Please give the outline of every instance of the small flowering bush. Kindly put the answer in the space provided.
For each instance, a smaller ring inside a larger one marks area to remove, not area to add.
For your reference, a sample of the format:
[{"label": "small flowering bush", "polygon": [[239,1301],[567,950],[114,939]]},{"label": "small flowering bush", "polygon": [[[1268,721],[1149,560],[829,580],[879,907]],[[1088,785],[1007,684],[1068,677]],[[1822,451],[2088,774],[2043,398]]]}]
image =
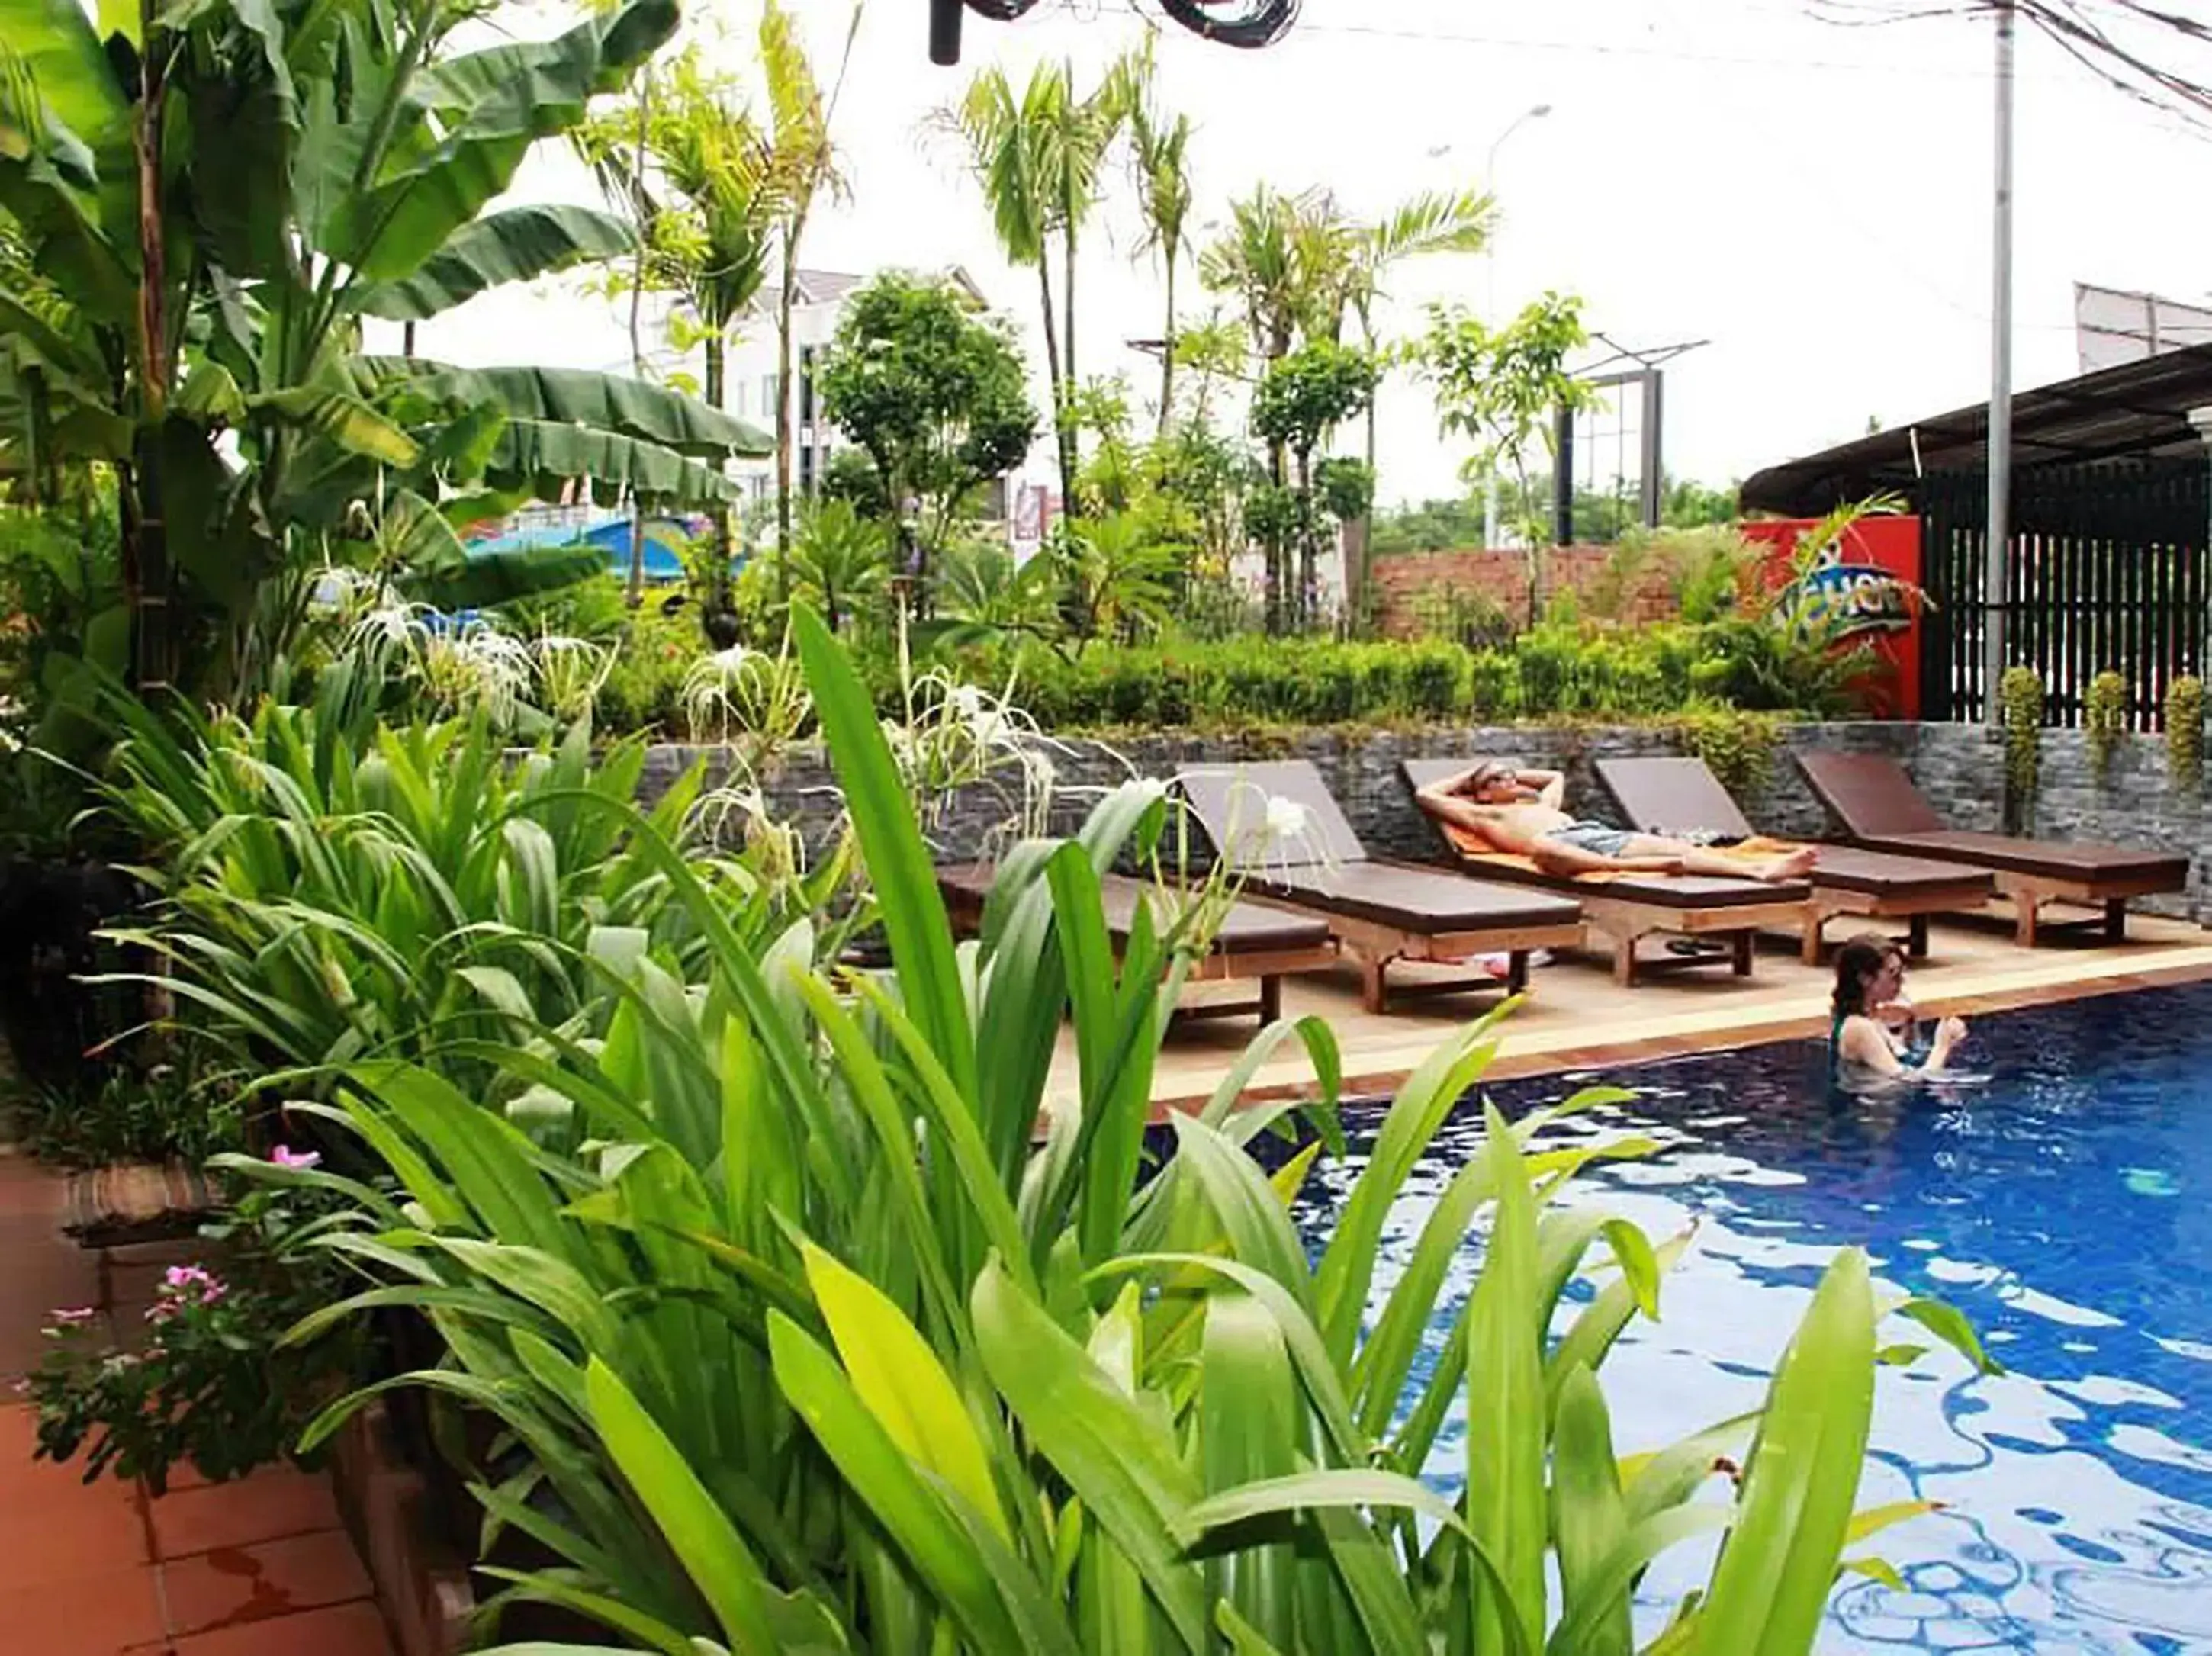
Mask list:
[{"label": "small flowering bush", "polygon": [[[284,1330],[335,1295],[337,1282],[325,1251],[304,1245],[313,1231],[326,1227],[333,1201],[305,1181],[255,1190],[241,1200],[231,1221],[206,1233],[210,1262],[170,1265],[138,1329],[114,1329],[91,1306],[56,1310],[45,1332],[51,1349],[27,1384],[38,1411],[37,1456],[63,1463],[82,1453],[87,1483],[111,1472],[121,1478],[143,1477],[157,1495],[165,1489],[173,1467],[187,1462],[210,1482],[234,1478],[288,1454],[316,1409],[361,1373],[362,1335],[351,1329],[296,1347],[277,1345]],[[296,1176],[311,1173],[319,1157],[280,1146],[269,1159],[273,1168]]]}]

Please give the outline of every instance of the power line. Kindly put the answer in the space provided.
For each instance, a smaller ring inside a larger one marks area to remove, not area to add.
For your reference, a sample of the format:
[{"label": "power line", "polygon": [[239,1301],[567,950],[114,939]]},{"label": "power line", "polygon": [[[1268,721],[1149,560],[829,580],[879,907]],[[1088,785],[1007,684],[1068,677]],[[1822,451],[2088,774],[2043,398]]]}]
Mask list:
[{"label": "power line", "polygon": [[[1552,40],[1427,29],[1374,23],[1325,22],[1304,15],[1288,37],[1291,41],[1305,34],[1338,34],[1432,45],[1457,45],[1500,49],[1670,61],[1695,64],[1784,70],[1809,70],[1973,82],[1986,78],[1984,72],[1964,66],[1954,68],[1909,63],[1861,62],[1773,56],[1701,52],[1670,47],[1601,41]],[[1060,15],[1084,22],[1096,22],[1104,13],[1152,21],[1150,12],[1133,0],[1058,0]]]}]

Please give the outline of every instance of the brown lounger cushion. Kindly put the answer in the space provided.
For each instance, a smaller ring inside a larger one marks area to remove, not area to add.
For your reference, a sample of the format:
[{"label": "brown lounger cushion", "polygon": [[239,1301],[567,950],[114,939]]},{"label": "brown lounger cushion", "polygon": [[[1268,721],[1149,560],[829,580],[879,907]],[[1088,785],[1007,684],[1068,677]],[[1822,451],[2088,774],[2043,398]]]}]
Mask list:
[{"label": "brown lounger cushion", "polygon": [[1945,824],[1897,761],[1885,755],[1839,752],[1802,752],[1795,758],[1811,790],[1852,838],[1869,841],[1898,836],[1943,831]]},{"label": "brown lounger cushion", "polygon": [[[1436,825],[1455,853],[1460,866],[1471,873],[1560,892],[1674,907],[1704,909],[1802,901],[1810,895],[1810,887],[1803,881],[1771,882],[1756,880],[1608,871],[1577,877],[1551,873],[1525,857],[1499,852],[1459,840],[1442,824]],[[1417,791],[1463,771],[1474,759],[1461,760],[1407,760],[1401,771]]]},{"label": "brown lounger cushion", "polygon": [[1492,885],[1446,870],[1369,858],[1330,868],[1309,865],[1279,869],[1251,876],[1250,888],[1319,910],[1392,928],[1419,936],[1576,924],[1581,915],[1577,901],[1519,887]]},{"label": "brown lounger cushion", "polygon": [[[1237,954],[1287,953],[1326,947],[1332,935],[1325,920],[1284,912],[1248,902],[1232,903],[1214,936],[1212,953]],[[979,916],[996,874],[992,865],[973,864],[939,868],[939,883],[955,910]],[[1150,895],[1147,882],[1110,874],[1101,880],[1103,913],[1110,936],[1118,944],[1125,941],[1133,921],[1136,904]]]},{"label": "brown lounger cushion", "polygon": [[1658,757],[1596,760],[1594,770],[1629,825],[1646,833],[1682,836],[1701,831],[1739,839],[1752,837],[1757,832],[1702,758]]},{"label": "brown lounger cushion", "polygon": [[[1705,762],[1692,756],[1599,759],[1594,769],[1626,819],[1644,831],[1681,835],[1702,831],[1734,837],[1752,837],[1755,831]],[[1988,895],[1994,886],[1987,870],[1928,857],[1824,844],[1818,847],[1819,861],[1809,878],[1814,886],[1882,896],[1926,897],[1949,892],[1967,901]]]},{"label": "brown lounger cushion", "polygon": [[1808,785],[1854,840],[1874,849],[1976,864],[2005,872],[2085,882],[2164,880],[2175,891],[2186,887],[2191,861],[2188,856],[2097,843],[2062,842],[1947,828],[1896,759],[1869,754],[1803,753],[1796,757]]},{"label": "brown lounger cushion", "polygon": [[[1368,853],[1315,767],[1308,761],[1292,759],[1194,770],[1177,778],[1177,788],[1221,856],[1240,869],[1306,865],[1343,865],[1367,860]],[[1292,801],[1304,808],[1308,831],[1296,840],[1276,843],[1267,838],[1264,814],[1270,796]]]},{"label": "brown lounger cushion", "polygon": [[1958,860],[2011,873],[2081,881],[2166,880],[2177,892],[2186,887],[2191,864],[2189,856],[2095,843],[2075,843],[2014,837],[1997,833],[1946,830],[1865,839],[1863,843],[1878,849]]}]

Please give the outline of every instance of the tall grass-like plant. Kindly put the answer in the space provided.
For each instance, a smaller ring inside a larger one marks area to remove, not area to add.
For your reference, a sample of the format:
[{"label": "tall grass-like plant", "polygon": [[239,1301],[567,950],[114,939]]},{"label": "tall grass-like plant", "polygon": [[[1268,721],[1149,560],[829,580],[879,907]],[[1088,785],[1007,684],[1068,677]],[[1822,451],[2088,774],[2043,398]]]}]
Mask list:
[{"label": "tall grass-like plant", "polygon": [[[147,878],[161,896],[155,922],[121,935],[161,960],[160,980],[186,1008],[185,1026],[218,1043],[246,1071],[336,1065],[369,1056],[421,1056],[453,1039],[507,1040],[539,1023],[565,1031],[609,994],[610,973],[650,948],[696,949],[700,939],[683,910],[668,905],[668,877],[631,839],[627,819],[645,764],[643,743],[631,740],[595,754],[587,723],[578,723],[560,744],[514,754],[486,717],[402,728],[344,725],[327,709],[267,706],[252,720],[157,715],[120,693],[111,703],[125,730],[112,758],[108,807],[155,857]],[[723,928],[758,927],[783,908],[807,914],[828,905],[843,865],[792,886],[762,880],[736,859],[708,855],[690,876],[718,892]],[[641,820],[661,836],[678,837],[700,792],[695,767]]]},{"label": "tall grass-like plant", "polygon": [[[803,918],[776,936],[743,933],[658,827],[629,817],[627,831],[708,945],[694,960],[655,947],[627,962],[623,990],[596,1038],[477,1055],[574,1112],[577,1153],[556,1157],[430,1068],[356,1063],[330,1117],[382,1155],[398,1188],[358,1187],[358,1223],[326,1238],[375,1284],[302,1324],[301,1340],[364,1309],[413,1306],[446,1337],[445,1363],[381,1385],[426,1386],[501,1423],[476,1485],[491,1530],[518,1529],[561,1562],[505,1579],[510,1592],[595,1618],[628,1647],[651,1651],[1299,1652],[1628,1650],[1634,1587],[1651,1559],[1687,1537],[1725,1533],[1710,1586],[1653,1647],[1719,1656],[1808,1651],[1844,1553],[1910,1506],[1854,1516],[1884,1306],[1858,1251],[1839,1254],[1784,1355],[1765,1409],[1623,1463],[1595,1375],[1631,1319],[1656,1313],[1662,1267],[1684,1245],[1554,1199],[1590,1156],[1642,1154],[1648,1143],[1547,1143],[1548,1111],[1510,1125],[1492,1112],[1486,1149],[1443,1191],[1405,1271],[1378,1293],[1377,1239],[1418,1159],[1496,1050],[1495,1016],[1447,1038],[1400,1090],[1326,1249],[1310,1258],[1286,1213],[1333,1126],[1272,1174],[1248,1150],[1288,1109],[1234,1110],[1272,1050],[1300,1039],[1332,1095],[1338,1052],[1324,1025],[1285,1021],[1262,1032],[1157,1162],[1145,1152],[1153,1067],[1168,1014],[1204,936],[1138,913],[1115,958],[1098,875],[1121,851],[1155,852],[1167,824],[1158,791],[1133,783],[1106,798],[1073,842],[1028,842],[1006,856],[975,944],[955,946],[902,775],[861,685],[823,626],[802,614],[797,635],[893,959],[888,971],[846,978],[814,965]],[[1486,1265],[1438,1364],[1415,1365],[1465,1234],[1490,1210]],[[1471,1425],[1468,1487],[1452,1501],[1419,1481],[1447,1414],[1462,1400]],[[1556,1338],[1562,1294],[1596,1250],[1612,1275]],[[1063,1014],[1072,1018],[1077,1063],[1061,1088],[1048,1086]],[[331,1431],[367,1392],[331,1409],[310,1435]],[[1736,1482],[1714,1470],[1749,1440]]]}]

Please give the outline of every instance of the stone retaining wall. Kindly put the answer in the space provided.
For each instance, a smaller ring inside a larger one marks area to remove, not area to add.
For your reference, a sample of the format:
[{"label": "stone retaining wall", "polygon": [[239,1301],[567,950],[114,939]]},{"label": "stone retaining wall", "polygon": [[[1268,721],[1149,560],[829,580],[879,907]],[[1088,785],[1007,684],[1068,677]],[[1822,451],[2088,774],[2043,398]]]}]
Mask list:
[{"label": "stone retaining wall", "polygon": [[[1054,832],[1073,832],[1100,792],[1133,776],[1167,777],[1185,770],[1291,757],[1310,758],[1322,772],[1362,838],[1376,854],[1425,861],[1439,857],[1438,842],[1414,807],[1398,767],[1404,758],[1494,755],[1567,771],[1573,808],[1600,819],[1616,819],[1590,766],[1595,758],[1678,752],[1667,733],[1640,728],[1475,728],[1401,732],[1320,730],[1269,737],[1169,733],[1133,736],[1112,745],[1083,738],[1055,746]],[[1786,728],[1763,791],[1741,801],[1755,824],[1780,836],[1817,836],[1829,825],[1789,758],[1793,748],[1839,748],[1892,753],[1904,761],[1948,822],[1963,829],[1996,830],[2004,821],[2004,766],[2001,738],[1979,726],[1860,721]],[[2203,789],[2185,798],[2168,783],[2164,744],[2155,738],[2124,738],[2102,781],[2094,775],[2086,741],[2078,731],[2045,731],[2032,828],[2037,835],[2063,839],[2105,839],[2198,855],[2212,826]],[[933,836],[942,860],[988,856],[1003,839],[1018,788],[975,789],[946,801]],[[776,815],[798,821],[817,850],[837,824],[839,803],[833,776],[819,752],[801,750],[769,788]],[[685,767],[709,750],[663,745],[652,749],[641,792],[655,799]],[[2188,893],[2146,904],[2165,912],[2212,921],[2212,901],[2201,863]]]}]

